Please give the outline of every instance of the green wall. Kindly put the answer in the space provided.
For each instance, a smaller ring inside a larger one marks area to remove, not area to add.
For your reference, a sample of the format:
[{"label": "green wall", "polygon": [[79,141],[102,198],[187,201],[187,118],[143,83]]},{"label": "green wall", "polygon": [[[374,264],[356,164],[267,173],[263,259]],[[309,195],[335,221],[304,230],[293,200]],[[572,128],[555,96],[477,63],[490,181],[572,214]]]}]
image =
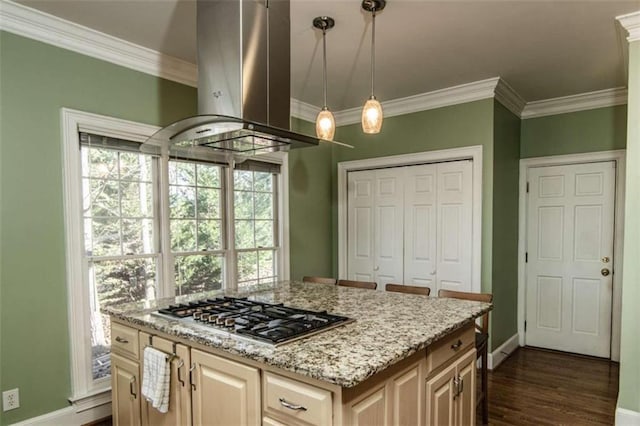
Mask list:
[{"label": "green wall", "polygon": [[521,120],[498,102],[494,102],[494,141],[493,174],[493,220],[492,285],[491,290],[494,296],[495,308],[491,315],[491,348],[496,348],[517,333],[518,249],[518,238],[519,160]]},{"label": "green wall", "polygon": [[66,407],[71,392],[67,300],[65,276],[65,235],[63,215],[61,108],[65,107],[157,125],[162,125],[195,113],[197,93],[194,89],[8,33],[0,32],[0,162],[1,247],[0,280],[0,316],[2,340],[0,372],[1,390],[19,387],[21,408],[4,413],[0,423],[7,424]]},{"label": "green wall", "polygon": [[640,40],[629,44],[628,120],[627,155],[625,207],[624,263],[623,268],[621,349],[620,383],[618,405],[626,409],[640,412],[640,309],[640,262],[640,199],[640,55]]},{"label": "green wall", "polygon": [[[301,279],[304,275],[333,277],[332,266],[332,233],[331,202],[332,186],[331,167],[332,145],[322,144],[317,147],[307,148],[289,151],[289,197],[290,261],[291,279]],[[292,119],[292,128],[300,132],[311,135],[315,134],[315,124],[297,119]]]},{"label": "green wall", "polygon": [[623,149],[626,145],[626,134],[627,108],[625,104],[620,106],[608,107],[522,120],[520,157],[524,158]]},{"label": "green wall", "polygon": [[491,291],[491,261],[493,153],[493,99],[488,99],[399,116],[385,118],[381,133],[374,135],[363,134],[360,123],[337,128],[335,140],[353,145],[354,149],[335,147],[333,151],[333,196],[332,200],[333,212],[333,233],[334,273],[337,277],[337,172],[337,162],[460,147],[478,145],[483,145],[483,160],[482,257],[482,291]]}]

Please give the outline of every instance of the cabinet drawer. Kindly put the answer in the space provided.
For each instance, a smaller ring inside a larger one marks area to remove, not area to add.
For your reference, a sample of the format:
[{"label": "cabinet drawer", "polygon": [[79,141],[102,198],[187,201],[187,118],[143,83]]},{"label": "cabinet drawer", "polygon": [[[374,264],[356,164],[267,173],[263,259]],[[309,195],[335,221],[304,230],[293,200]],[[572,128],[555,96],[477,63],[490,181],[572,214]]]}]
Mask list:
[{"label": "cabinet drawer", "polygon": [[282,419],[285,424],[315,425],[330,425],[332,421],[332,396],[331,392],[304,383],[267,372],[265,372],[263,378],[263,403],[264,413],[269,416]]},{"label": "cabinet drawer", "polygon": [[468,348],[475,345],[475,333],[474,324],[470,324],[462,329],[432,344],[427,350],[427,374],[429,374],[444,364],[449,360],[460,354],[465,353]]},{"label": "cabinet drawer", "polygon": [[112,322],[111,327],[111,351],[137,360],[139,356],[138,330],[115,323]]}]

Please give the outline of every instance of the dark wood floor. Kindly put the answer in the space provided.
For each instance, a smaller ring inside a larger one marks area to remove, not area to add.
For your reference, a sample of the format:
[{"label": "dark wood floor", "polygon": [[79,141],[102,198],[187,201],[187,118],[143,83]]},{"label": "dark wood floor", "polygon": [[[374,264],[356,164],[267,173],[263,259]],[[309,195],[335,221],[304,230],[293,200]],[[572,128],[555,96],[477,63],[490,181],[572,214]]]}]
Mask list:
[{"label": "dark wood floor", "polygon": [[493,425],[613,425],[618,390],[619,368],[618,364],[605,360],[531,348],[519,348],[494,371],[489,373],[489,423]]}]

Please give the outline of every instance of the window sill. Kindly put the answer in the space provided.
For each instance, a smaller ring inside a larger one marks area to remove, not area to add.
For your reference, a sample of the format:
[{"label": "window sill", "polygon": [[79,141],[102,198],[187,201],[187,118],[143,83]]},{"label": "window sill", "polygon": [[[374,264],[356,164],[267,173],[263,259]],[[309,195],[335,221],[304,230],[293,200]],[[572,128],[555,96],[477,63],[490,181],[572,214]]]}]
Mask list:
[{"label": "window sill", "polygon": [[111,388],[109,385],[108,387],[96,390],[88,393],[84,395],[75,396],[68,399],[72,404],[75,409],[76,413],[79,413],[111,402]]}]

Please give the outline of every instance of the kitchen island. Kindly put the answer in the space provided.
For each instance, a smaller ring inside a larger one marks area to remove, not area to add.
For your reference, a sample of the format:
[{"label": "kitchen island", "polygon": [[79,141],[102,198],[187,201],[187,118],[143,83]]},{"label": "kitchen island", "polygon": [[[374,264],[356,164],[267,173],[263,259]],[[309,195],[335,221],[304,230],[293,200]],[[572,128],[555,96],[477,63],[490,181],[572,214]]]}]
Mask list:
[{"label": "kitchen island", "polygon": [[[473,320],[491,309],[491,304],[297,282],[282,282],[274,284],[254,286],[234,293],[213,292],[108,308],[112,321],[112,373],[114,424],[140,423],[155,424],[334,424],[473,424],[475,420],[475,357]],[[354,322],[276,347],[210,331],[196,323],[187,323],[154,315],[155,310],[174,304],[224,295],[325,312],[353,318]],[[139,397],[142,354],[144,347],[149,344],[176,356],[172,361],[172,389],[169,414],[160,414]]]}]

